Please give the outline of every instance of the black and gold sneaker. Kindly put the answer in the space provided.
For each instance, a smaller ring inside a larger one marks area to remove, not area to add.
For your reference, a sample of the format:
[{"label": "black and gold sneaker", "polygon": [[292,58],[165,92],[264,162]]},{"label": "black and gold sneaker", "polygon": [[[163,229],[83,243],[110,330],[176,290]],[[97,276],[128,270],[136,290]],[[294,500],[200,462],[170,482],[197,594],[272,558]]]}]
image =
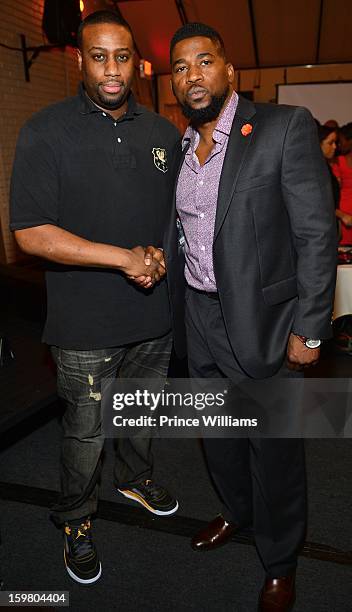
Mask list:
[{"label": "black and gold sneaker", "polygon": [[64,559],[67,572],[73,580],[82,584],[90,584],[95,582],[100,578],[102,570],[96,549],[92,539],[91,523],[88,516],[81,524],[64,523]]},{"label": "black and gold sneaker", "polygon": [[158,515],[170,515],[176,512],[179,506],[178,501],[170,495],[166,489],[159,485],[155,484],[152,480],[149,479],[145,481],[134,485],[129,488],[118,488],[119,492],[126,497],[139,503],[152,513]]}]

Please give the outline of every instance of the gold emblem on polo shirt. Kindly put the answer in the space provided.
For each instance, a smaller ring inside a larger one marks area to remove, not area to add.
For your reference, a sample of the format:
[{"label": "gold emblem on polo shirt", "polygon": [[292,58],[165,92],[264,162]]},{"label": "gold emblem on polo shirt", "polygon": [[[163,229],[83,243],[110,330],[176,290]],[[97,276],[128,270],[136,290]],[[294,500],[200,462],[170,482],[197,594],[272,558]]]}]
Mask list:
[{"label": "gold emblem on polo shirt", "polygon": [[157,169],[165,173],[168,169],[167,164],[167,154],[165,149],[161,148],[153,148],[152,151],[153,155],[154,163]]}]

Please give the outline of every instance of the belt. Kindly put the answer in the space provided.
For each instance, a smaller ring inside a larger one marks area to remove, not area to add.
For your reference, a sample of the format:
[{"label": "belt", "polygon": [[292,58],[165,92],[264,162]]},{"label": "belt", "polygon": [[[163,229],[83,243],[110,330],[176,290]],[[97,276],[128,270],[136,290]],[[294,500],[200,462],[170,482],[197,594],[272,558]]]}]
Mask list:
[{"label": "belt", "polygon": [[198,294],[205,296],[214,300],[219,301],[219,296],[218,292],[212,292],[200,290],[189,285],[187,285],[188,289]]}]

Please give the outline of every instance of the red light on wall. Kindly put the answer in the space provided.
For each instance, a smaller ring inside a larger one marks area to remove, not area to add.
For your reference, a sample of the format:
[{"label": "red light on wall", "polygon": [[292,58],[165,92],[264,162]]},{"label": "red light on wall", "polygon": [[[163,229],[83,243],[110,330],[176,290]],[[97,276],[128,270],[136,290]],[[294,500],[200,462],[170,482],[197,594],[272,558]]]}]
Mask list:
[{"label": "red light on wall", "polygon": [[141,78],[151,78],[153,73],[152,66],[151,62],[142,59],[140,62],[140,74]]}]

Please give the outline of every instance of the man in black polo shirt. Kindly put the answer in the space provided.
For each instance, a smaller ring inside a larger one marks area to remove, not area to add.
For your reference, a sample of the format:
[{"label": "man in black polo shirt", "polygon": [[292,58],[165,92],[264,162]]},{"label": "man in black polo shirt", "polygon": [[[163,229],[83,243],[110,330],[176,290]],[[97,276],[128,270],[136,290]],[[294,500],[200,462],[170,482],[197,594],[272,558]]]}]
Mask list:
[{"label": "man in black polo shirt", "polygon": [[[178,130],[166,120],[137,104],[130,91],[134,71],[133,56],[134,52],[133,37],[129,26],[113,12],[99,11],[88,16],[80,26],[78,60],[84,78],[78,95],[44,109],[32,117],[23,128],[18,140],[11,187],[11,227],[20,246],[26,252],[52,261],[46,275],[48,304],[43,340],[50,345],[57,365],[59,395],[65,399],[67,407],[63,420],[64,437],[62,451],[62,498],[53,513],[53,520],[64,528],[66,569],[71,577],[82,584],[95,582],[101,575],[101,567],[91,535],[90,515],[96,512],[101,456],[104,441],[101,433],[100,382],[103,377],[163,377],[167,375],[171,344],[168,295],[165,281],[155,284],[165,272],[161,250],[156,251],[150,265],[146,266],[144,245],[162,246],[165,225],[170,213],[172,181],[169,167],[173,150],[179,138]],[[166,490],[152,481],[152,459],[149,440],[142,439],[116,441],[115,483],[120,493],[141,503],[145,508],[158,515],[173,514],[179,505]],[[128,277],[145,276],[150,290],[139,288]]]}]

